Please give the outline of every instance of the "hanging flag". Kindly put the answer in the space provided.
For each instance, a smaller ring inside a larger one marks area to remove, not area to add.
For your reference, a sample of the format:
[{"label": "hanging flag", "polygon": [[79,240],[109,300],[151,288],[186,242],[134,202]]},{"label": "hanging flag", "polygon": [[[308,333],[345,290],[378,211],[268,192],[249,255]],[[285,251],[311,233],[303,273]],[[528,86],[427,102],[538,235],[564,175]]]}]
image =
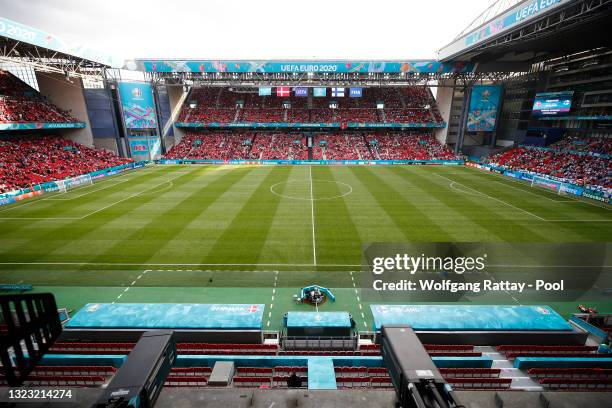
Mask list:
[{"label": "hanging flag", "polygon": [[363,88],[350,88],[349,95],[349,97],[362,97]]},{"label": "hanging flag", "polygon": [[308,88],[306,87],[294,87],[294,95],[297,97],[307,97],[308,95]]},{"label": "hanging flag", "polygon": [[336,87],[332,88],[332,97],[344,97],[345,91],[345,89],[343,88],[334,88]]},{"label": "hanging flag", "polygon": [[272,88],[270,87],[259,87],[259,96],[270,96],[272,91]]},{"label": "hanging flag", "polygon": [[276,95],[279,97],[289,97],[290,95],[290,88],[288,87],[277,87],[276,90]]},{"label": "hanging flag", "polygon": [[325,97],[326,95],[326,88],[316,87],[313,90],[314,97]]}]

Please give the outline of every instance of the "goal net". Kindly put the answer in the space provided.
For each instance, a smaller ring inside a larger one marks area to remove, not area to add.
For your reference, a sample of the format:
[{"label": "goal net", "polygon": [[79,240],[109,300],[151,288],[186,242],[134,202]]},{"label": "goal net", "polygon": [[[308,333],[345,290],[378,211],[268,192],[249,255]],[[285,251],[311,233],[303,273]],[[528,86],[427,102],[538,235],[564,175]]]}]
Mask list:
[{"label": "goal net", "polygon": [[63,193],[67,192],[67,190],[80,186],[89,185],[93,184],[93,180],[89,174],[83,175],[67,179],[56,181],[57,186],[59,191]]},{"label": "goal net", "polygon": [[556,192],[559,193],[561,189],[561,183],[547,178],[538,176],[534,176],[532,180],[531,187],[535,186],[551,190]]}]

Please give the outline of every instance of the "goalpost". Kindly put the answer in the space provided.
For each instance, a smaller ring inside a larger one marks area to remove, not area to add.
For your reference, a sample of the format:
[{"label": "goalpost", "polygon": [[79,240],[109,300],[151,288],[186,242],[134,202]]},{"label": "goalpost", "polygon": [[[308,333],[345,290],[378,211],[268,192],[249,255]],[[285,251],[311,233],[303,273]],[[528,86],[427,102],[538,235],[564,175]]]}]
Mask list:
[{"label": "goalpost", "polygon": [[89,185],[93,185],[93,180],[89,174],[85,174],[87,175],[83,175],[67,179],[55,181],[58,188],[59,192],[66,193],[68,189],[71,189],[80,186]]}]

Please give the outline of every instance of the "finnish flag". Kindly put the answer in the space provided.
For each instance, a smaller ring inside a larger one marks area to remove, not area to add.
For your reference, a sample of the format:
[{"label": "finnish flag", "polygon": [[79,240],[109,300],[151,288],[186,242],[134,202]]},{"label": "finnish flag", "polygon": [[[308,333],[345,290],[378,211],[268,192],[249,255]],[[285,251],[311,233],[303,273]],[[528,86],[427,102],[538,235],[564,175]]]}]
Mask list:
[{"label": "finnish flag", "polygon": [[344,97],[345,95],[345,89],[343,88],[334,88],[336,87],[332,88],[332,97]]}]

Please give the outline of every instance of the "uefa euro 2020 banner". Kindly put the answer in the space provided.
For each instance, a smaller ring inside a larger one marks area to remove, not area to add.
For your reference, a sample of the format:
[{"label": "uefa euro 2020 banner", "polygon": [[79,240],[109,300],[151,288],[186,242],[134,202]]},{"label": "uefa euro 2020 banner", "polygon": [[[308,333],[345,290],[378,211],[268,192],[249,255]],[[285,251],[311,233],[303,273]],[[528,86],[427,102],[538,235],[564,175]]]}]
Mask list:
[{"label": "uefa euro 2020 banner", "polygon": [[124,122],[127,129],[156,129],[157,123],[152,88],[150,84],[144,83],[122,82],[119,85],[119,91],[123,112]]},{"label": "uefa euro 2020 banner", "polygon": [[495,130],[502,90],[502,86],[486,85],[473,86],[470,100],[467,124],[467,130],[472,131],[493,131]]}]

